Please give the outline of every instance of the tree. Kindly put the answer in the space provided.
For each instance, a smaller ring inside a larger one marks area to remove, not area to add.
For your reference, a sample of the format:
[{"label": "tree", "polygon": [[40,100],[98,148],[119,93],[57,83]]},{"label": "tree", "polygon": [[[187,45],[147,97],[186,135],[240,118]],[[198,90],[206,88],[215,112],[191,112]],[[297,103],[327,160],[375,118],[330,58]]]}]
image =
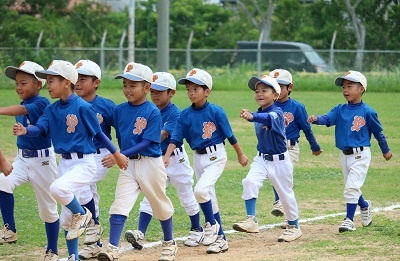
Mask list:
[{"label": "tree", "polygon": [[357,43],[357,52],[355,64],[355,68],[359,70],[360,71],[362,70],[362,66],[363,56],[364,55],[363,51],[365,47],[365,41],[366,29],[358,15],[356,14],[356,10],[361,1],[362,0],[356,0],[356,2],[352,5],[349,0],[345,0],[346,7],[350,15],[353,26],[355,30],[355,32]]}]

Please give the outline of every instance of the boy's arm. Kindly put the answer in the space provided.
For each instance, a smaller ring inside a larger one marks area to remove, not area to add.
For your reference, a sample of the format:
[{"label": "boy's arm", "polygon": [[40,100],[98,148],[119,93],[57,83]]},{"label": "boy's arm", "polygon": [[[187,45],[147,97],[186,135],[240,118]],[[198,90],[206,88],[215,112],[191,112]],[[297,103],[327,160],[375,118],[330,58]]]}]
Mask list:
[{"label": "boy's arm", "polygon": [[122,169],[126,169],[128,165],[128,161],[125,155],[121,154],[117,149],[115,146],[107,136],[101,131],[102,132],[97,133],[94,137],[104,145],[112,154],[115,160],[117,165]]},{"label": "boy's arm", "polygon": [[21,105],[13,105],[5,107],[0,107],[0,115],[15,116],[19,116],[28,114],[28,112],[25,106]]},{"label": "boy's arm", "polygon": [[309,142],[312,152],[312,154],[316,156],[320,155],[323,151],[320,147],[316,140],[316,139],[312,131],[312,129],[307,129],[309,130],[303,130],[304,133],[308,142]]},{"label": "boy's arm", "polygon": [[317,115],[312,115],[308,117],[307,122],[312,123],[318,125],[325,125],[329,126],[330,125],[330,121],[327,115],[321,115],[315,116]]},{"label": "boy's arm", "polygon": [[381,131],[379,132],[374,132],[373,134],[377,141],[378,141],[378,145],[379,145],[382,152],[383,156],[386,160],[390,160],[392,156],[392,153],[390,152],[390,148],[389,148],[385,137],[383,133]]},{"label": "boy's arm", "polygon": [[177,147],[176,143],[178,143],[179,142],[175,140],[171,140],[169,145],[168,146],[164,156],[163,159],[165,167],[167,168],[169,164],[169,159],[172,153]]},{"label": "boy's arm", "polygon": [[239,162],[243,167],[247,165],[248,163],[248,159],[247,157],[243,152],[238,142],[234,143],[236,144],[232,144],[232,146],[235,150],[238,157],[238,160]]},{"label": "boy's arm", "polygon": [[13,168],[12,164],[6,159],[1,149],[0,152],[0,172],[4,173],[5,176],[7,176],[12,172]]},{"label": "boy's arm", "polygon": [[36,137],[40,135],[41,135],[44,130],[44,129],[41,125],[37,125],[25,127],[20,123],[16,123],[13,127],[13,132],[15,136],[21,136],[25,135],[29,137]]}]

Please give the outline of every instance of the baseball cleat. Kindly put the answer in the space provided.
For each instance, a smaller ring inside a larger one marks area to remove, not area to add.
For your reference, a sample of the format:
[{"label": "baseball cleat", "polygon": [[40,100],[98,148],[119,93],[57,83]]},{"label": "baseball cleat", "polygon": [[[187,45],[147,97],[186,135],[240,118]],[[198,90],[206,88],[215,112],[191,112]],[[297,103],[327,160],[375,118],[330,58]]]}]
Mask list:
[{"label": "baseball cleat", "polygon": [[356,228],[353,221],[351,219],[347,218],[345,218],[342,223],[340,227],[339,228],[339,232],[354,231],[356,230]]},{"label": "baseball cleat", "polygon": [[67,241],[68,240],[72,240],[77,238],[83,234],[85,230],[92,218],[92,214],[85,206],[84,208],[86,212],[86,213],[82,215],[83,214],[78,213],[72,215],[72,219],[70,227],[66,236]]},{"label": "baseball cleat", "polygon": [[280,200],[276,200],[278,201],[275,201],[273,205],[273,209],[271,210],[271,214],[278,217],[280,216],[284,216],[283,206],[282,205]]},{"label": "baseball cleat", "polygon": [[372,224],[372,215],[371,210],[372,206],[372,202],[368,200],[365,201],[369,204],[368,205],[366,208],[360,208],[360,216],[362,224],[364,227],[369,226]]},{"label": "baseball cleat", "polygon": [[217,254],[219,253],[228,251],[228,241],[224,239],[223,235],[219,235],[216,241],[210,246],[208,248],[206,251],[208,254]]},{"label": "baseball cleat", "polygon": [[206,246],[210,245],[216,241],[218,236],[218,232],[220,228],[220,226],[216,220],[216,224],[212,225],[208,222],[207,221],[204,227],[204,232],[203,245]]},{"label": "baseball cleat", "polygon": [[86,260],[87,259],[96,258],[101,251],[102,249],[102,247],[98,246],[97,243],[93,243],[95,244],[87,245],[78,253],[80,259]]},{"label": "baseball cleat", "polygon": [[161,255],[158,260],[161,261],[171,261],[175,260],[175,259],[178,249],[177,243],[173,241],[175,240],[171,240],[169,241],[162,241],[162,250]]},{"label": "baseball cleat", "polygon": [[136,249],[140,250],[143,248],[144,242],[144,235],[141,231],[137,230],[127,230],[125,233],[125,238],[130,244],[131,242],[132,247],[136,248]]},{"label": "baseball cleat", "polygon": [[302,235],[301,229],[296,227],[295,225],[288,225],[287,227],[281,236],[278,237],[278,242],[290,242],[296,240],[296,239],[301,237]]},{"label": "baseball cleat", "polygon": [[7,243],[14,243],[18,240],[18,236],[16,232],[13,232],[10,228],[8,224],[5,224],[1,230],[0,231],[0,244]]},{"label": "baseball cleat", "polygon": [[246,220],[240,223],[237,223],[233,224],[233,229],[237,231],[251,233],[257,233],[259,232],[259,228],[258,223],[253,219],[256,217],[249,215],[246,218]]},{"label": "baseball cleat", "polygon": [[204,238],[204,230],[202,231],[197,230],[199,229],[194,230],[192,229],[187,239],[184,243],[185,246],[195,247],[200,245]]},{"label": "baseball cleat", "polygon": [[100,261],[111,261],[118,260],[119,256],[118,255],[118,247],[114,246],[110,244],[108,244],[108,246],[106,250],[104,251],[102,251],[98,254],[97,259]]},{"label": "baseball cleat", "polygon": [[100,240],[102,234],[104,230],[102,226],[99,224],[95,224],[94,220],[92,219],[91,219],[86,229],[86,234],[84,244],[86,245],[90,245],[95,243]]},{"label": "baseball cleat", "polygon": [[47,251],[46,252],[46,253],[44,257],[44,261],[57,261],[59,260],[59,256],[56,254],[50,249]]}]

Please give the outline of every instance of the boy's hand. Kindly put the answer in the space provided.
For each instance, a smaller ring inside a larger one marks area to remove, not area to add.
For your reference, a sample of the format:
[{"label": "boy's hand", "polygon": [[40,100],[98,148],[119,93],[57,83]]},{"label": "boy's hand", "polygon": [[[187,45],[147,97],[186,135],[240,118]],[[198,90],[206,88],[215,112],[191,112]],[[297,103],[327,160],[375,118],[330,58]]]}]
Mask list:
[{"label": "boy's hand", "polygon": [[248,159],[246,155],[244,154],[240,154],[242,155],[238,156],[238,160],[241,165],[243,166],[241,167],[245,167],[248,163]]},{"label": "boy's hand", "polygon": [[113,154],[114,159],[115,157],[116,163],[119,167],[121,169],[122,169],[126,170],[128,166],[128,158],[124,155],[122,154],[118,151]]},{"label": "boy's hand", "polygon": [[387,161],[391,159],[392,158],[392,154],[389,150],[389,152],[385,154],[383,154],[383,156],[386,160]]},{"label": "boy's hand", "polygon": [[106,155],[102,160],[102,163],[103,167],[110,168],[116,164],[116,160],[112,154],[110,154]]},{"label": "boy's hand", "polygon": [[252,120],[253,118],[253,116],[251,112],[247,109],[242,109],[240,113],[240,117],[247,120]]},{"label": "boy's hand", "polygon": [[13,130],[14,136],[21,136],[26,134],[26,128],[20,123],[16,123],[15,125],[14,123]]},{"label": "boy's hand", "polygon": [[12,172],[13,168],[12,164],[7,160],[5,158],[0,160],[0,172],[1,172],[6,176],[7,176]]},{"label": "boy's hand", "polygon": [[322,149],[318,151],[312,151],[312,155],[317,156],[321,154],[322,152],[323,154],[323,150]]},{"label": "boy's hand", "polygon": [[169,164],[170,158],[169,156],[164,156],[163,159],[165,168],[167,168]]},{"label": "boy's hand", "polygon": [[308,117],[307,122],[311,123],[317,121],[317,117],[314,115],[312,115]]}]

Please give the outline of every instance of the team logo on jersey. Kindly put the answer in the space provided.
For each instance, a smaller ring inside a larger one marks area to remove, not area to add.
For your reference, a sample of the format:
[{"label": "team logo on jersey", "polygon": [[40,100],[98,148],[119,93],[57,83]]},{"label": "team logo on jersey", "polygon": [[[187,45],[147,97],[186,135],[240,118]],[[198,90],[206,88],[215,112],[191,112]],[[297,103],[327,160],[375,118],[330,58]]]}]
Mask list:
[{"label": "team logo on jersey", "polygon": [[48,166],[49,165],[49,161],[43,161],[42,164],[42,166]]},{"label": "team logo on jersey", "polygon": [[292,113],[290,112],[284,112],[285,124],[285,126],[288,126],[294,119],[294,117]]},{"label": "team logo on jersey", "polygon": [[153,75],[152,80],[152,82],[154,82],[158,79],[158,75]]},{"label": "team logo on jersey", "polygon": [[75,127],[76,127],[78,123],[78,119],[76,115],[72,114],[68,114],[66,117],[67,119],[66,123],[67,127],[67,132],[70,133],[74,133],[75,131]]},{"label": "team logo on jersey", "polygon": [[133,131],[133,134],[138,135],[140,135],[145,128],[146,128],[147,124],[147,120],[145,118],[141,117],[137,117],[136,119],[136,123],[134,124],[135,128]]},{"label": "team logo on jersey", "polygon": [[79,62],[77,63],[75,68],[77,69],[81,67],[83,64],[82,62]]},{"label": "team logo on jersey", "polygon": [[192,76],[197,73],[197,71],[193,69],[189,72],[189,76]]},{"label": "team logo on jersey", "polygon": [[126,67],[126,72],[130,72],[133,68],[133,66],[134,65],[130,64]]},{"label": "team logo on jersey", "polygon": [[365,121],[364,117],[360,116],[354,116],[354,119],[352,123],[354,125],[351,127],[351,131],[356,131],[358,132],[361,128],[361,127],[365,126]]},{"label": "team logo on jersey", "polygon": [[100,125],[103,121],[103,117],[102,114],[98,113],[96,113],[96,116],[98,120],[98,121]]},{"label": "team logo on jersey", "polygon": [[203,133],[202,137],[203,139],[207,139],[211,138],[213,133],[216,129],[216,127],[214,123],[212,122],[203,122]]}]

